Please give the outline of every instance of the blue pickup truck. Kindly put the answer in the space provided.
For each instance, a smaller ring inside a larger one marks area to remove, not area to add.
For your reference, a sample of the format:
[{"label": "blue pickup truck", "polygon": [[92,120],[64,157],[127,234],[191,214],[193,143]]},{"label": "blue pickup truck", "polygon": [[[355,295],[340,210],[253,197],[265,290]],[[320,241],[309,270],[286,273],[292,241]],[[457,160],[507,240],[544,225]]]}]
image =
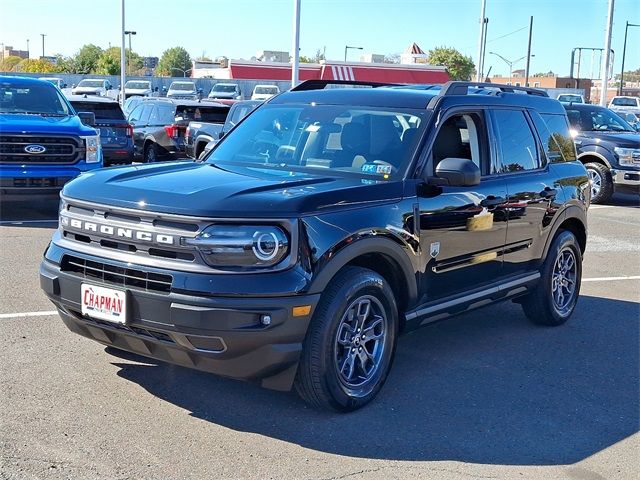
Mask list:
[{"label": "blue pickup truck", "polygon": [[40,79],[0,76],[0,192],[3,200],[32,199],[36,196],[57,196],[65,183],[84,172],[102,167],[103,161],[99,134],[97,130],[89,126],[95,123],[94,114],[85,112],[78,115],[57,87]]}]

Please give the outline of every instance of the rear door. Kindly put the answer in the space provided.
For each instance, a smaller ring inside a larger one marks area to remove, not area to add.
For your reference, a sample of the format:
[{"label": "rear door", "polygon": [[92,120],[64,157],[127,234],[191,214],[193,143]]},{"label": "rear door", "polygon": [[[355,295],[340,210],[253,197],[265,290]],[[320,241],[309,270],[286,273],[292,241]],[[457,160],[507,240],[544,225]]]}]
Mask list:
[{"label": "rear door", "polygon": [[135,155],[143,155],[144,142],[148,125],[149,118],[153,105],[149,103],[142,103],[133,109],[128,118],[129,123],[133,129],[134,151]]}]

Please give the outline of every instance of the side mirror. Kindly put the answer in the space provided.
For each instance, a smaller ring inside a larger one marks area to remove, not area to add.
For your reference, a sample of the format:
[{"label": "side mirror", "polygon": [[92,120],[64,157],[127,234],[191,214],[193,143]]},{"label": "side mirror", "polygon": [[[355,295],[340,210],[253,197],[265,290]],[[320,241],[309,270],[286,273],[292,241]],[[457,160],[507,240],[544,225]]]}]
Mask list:
[{"label": "side mirror", "polygon": [[457,158],[445,158],[437,164],[435,173],[437,177],[446,181],[449,186],[472,186],[480,184],[481,173],[479,167],[469,159]]},{"label": "side mirror", "polygon": [[86,125],[91,127],[95,126],[95,114],[92,112],[78,112],[78,116],[82,123]]}]

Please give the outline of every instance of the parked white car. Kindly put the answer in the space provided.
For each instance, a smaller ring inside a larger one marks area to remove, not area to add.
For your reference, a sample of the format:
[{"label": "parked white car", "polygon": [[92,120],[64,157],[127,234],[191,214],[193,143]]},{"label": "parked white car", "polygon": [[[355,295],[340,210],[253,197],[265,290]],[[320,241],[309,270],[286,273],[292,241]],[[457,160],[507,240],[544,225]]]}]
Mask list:
[{"label": "parked white car", "polygon": [[198,91],[194,82],[188,81],[176,81],[172,82],[166,95],[167,98],[180,99],[186,99],[197,100],[198,95]]},{"label": "parked white car", "polygon": [[635,115],[640,120],[640,97],[624,96],[615,96],[609,104],[608,108],[618,113],[631,113]]},{"label": "parked white car", "polygon": [[109,80],[103,79],[84,79],[79,82],[72,90],[72,95],[90,95],[107,96],[107,92],[113,88]]},{"label": "parked white car", "polygon": [[152,86],[150,81],[138,80],[130,80],[125,83],[125,99],[126,99],[132,96],[151,96],[152,92]]},{"label": "parked white car", "polygon": [[56,77],[39,77],[39,80],[42,80],[47,81],[53,84],[60,89],[66,88],[68,86],[67,85],[62,78]]},{"label": "parked white car", "polygon": [[278,86],[272,85],[256,85],[253,90],[252,97],[251,95],[251,100],[266,100],[275,95],[280,93]]}]

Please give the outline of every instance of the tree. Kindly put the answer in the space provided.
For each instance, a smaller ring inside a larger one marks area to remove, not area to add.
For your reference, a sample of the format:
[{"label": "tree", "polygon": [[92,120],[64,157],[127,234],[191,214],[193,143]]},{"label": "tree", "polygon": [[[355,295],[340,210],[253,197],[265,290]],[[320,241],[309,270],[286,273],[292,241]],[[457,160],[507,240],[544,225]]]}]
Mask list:
[{"label": "tree", "polygon": [[[106,75],[119,75],[120,71],[121,49],[118,47],[111,47],[103,52],[98,61],[96,66],[95,73]],[[142,57],[136,53],[127,49],[125,50],[126,60],[126,64],[127,74],[136,75],[140,75],[144,70]]]},{"label": "tree", "polygon": [[543,72],[537,73],[532,76],[534,77],[555,77],[556,75],[554,72],[550,71],[545,73]]},{"label": "tree", "polygon": [[91,44],[87,44],[82,47],[74,57],[73,56],[70,63],[73,73],[85,74],[94,73],[97,68],[98,61],[103,53],[103,50],[98,46]]},{"label": "tree", "polygon": [[21,57],[15,56],[6,56],[0,64],[0,71],[5,72],[10,72],[14,71],[15,67],[23,60]]},{"label": "tree", "polygon": [[433,65],[445,66],[451,80],[469,80],[475,70],[475,66],[470,56],[465,56],[455,49],[450,47],[438,47],[431,50],[427,53],[428,57],[428,62]]},{"label": "tree", "polygon": [[57,73],[59,70],[55,64],[47,60],[43,59],[24,59],[15,66],[14,71],[18,72],[39,73]]},{"label": "tree", "polygon": [[171,76],[175,74],[183,74],[191,68],[191,59],[189,53],[182,47],[173,47],[164,51],[158,63],[156,71],[157,74],[163,76]]}]

